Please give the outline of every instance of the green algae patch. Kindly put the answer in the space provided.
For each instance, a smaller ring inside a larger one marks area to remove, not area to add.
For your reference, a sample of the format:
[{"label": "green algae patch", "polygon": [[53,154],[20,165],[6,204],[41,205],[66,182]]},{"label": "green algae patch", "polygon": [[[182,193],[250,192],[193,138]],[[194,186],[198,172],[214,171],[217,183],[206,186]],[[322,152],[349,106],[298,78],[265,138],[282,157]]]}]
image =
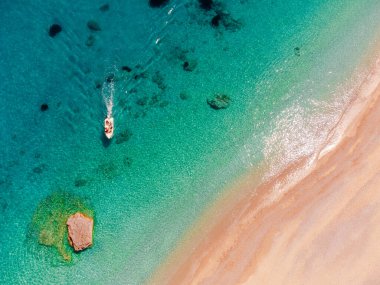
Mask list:
[{"label": "green algae patch", "polygon": [[94,211],[86,200],[69,192],[55,192],[40,202],[33,216],[30,229],[31,237],[33,237],[38,244],[53,248],[54,248],[59,255],[60,259],[66,262],[71,262],[73,257],[73,250],[69,244],[68,239],[68,232],[66,222],[69,217],[79,211],[89,217],[94,218]]}]

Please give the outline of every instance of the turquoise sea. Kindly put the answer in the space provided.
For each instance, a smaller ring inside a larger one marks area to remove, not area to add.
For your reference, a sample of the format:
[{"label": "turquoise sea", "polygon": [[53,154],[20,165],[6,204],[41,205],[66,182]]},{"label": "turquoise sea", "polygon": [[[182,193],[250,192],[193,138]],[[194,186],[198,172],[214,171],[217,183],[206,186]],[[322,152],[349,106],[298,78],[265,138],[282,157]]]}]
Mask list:
[{"label": "turquoise sea", "polygon": [[[215,1],[209,9],[202,8],[197,0],[170,0],[163,6],[151,8],[148,0],[111,1],[40,1],[1,0],[0,5],[0,114],[1,118],[0,155],[0,284],[143,284],[181,241],[182,237],[200,217],[201,213],[240,177],[263,162],[270,170],[268,176],[275,173],[297,158],[314,156],[318,152],[354,95],[354,89],[369,72],[369,65],[377,55],[380,39],[380,0],[265,0]],[[95,213],[94,247],[74,256],[72,263],[60,262],[54,249],[37,244],[28,234],[35,209],[47,196],[60,191],[83,197],[92,206]],[[103,136],[103,121],[107,112],[104,99],[112,94],[114,100],[115,136],[110,142]],[[228,95],[228,108],[216,110],[207,103],[218,94]],[[63,29],[54,35],[49,35],[49,29],[55,23]]]}]

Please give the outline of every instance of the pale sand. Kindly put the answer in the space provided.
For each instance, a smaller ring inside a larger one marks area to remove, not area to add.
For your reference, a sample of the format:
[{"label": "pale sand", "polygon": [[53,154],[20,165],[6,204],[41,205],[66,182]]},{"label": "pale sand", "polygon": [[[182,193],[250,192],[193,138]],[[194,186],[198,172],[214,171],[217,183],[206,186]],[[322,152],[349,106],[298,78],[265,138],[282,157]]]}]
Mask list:
[{"label": "pale sand", "polygon": [[380,101],[379,68],[362,88],[361,93],[340,127],[345,130],[338,144],[333,147],[326,147],[316,164],[304,178],[292,185],[284,195],[273,202],[269,194],[278,181],[284,181],[293,173],[303,167],[305,161],[298,161],[272,180],[256,189],[251,189],[262,173],[258,172],[241,181],[237,187],[242,190],[238,197],[236,191],[232,192],[207,213],[193,232],[189,233],[180,247],[156,273],[149,282],[156,284],[380,284]]}]

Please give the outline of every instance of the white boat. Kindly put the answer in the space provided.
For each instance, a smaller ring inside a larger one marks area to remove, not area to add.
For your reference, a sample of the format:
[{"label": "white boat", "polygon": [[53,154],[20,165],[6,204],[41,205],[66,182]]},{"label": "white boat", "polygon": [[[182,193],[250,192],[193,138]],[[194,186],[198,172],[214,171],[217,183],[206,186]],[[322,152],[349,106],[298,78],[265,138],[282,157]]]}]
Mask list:
[{"label": "white boat", "polygon": [[113,137],[114,129],[114,121],[113,117],[106,117],[104,121],[104,126],[105,136],[109,139],[111,139]]}]

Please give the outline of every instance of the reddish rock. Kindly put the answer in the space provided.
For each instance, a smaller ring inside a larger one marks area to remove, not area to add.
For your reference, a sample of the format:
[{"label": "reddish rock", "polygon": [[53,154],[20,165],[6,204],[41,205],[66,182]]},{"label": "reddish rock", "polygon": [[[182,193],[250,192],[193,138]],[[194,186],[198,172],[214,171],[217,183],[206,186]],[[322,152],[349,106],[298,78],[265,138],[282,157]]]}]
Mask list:
[{"label": "reddish rock", "polygon": [[93,219],[79,212],[69,217],[67,221],[68,231],[68,239],[70,244],[74,249],[76,251],[80,251],[86,249],[92,245],[93,225]]}]

